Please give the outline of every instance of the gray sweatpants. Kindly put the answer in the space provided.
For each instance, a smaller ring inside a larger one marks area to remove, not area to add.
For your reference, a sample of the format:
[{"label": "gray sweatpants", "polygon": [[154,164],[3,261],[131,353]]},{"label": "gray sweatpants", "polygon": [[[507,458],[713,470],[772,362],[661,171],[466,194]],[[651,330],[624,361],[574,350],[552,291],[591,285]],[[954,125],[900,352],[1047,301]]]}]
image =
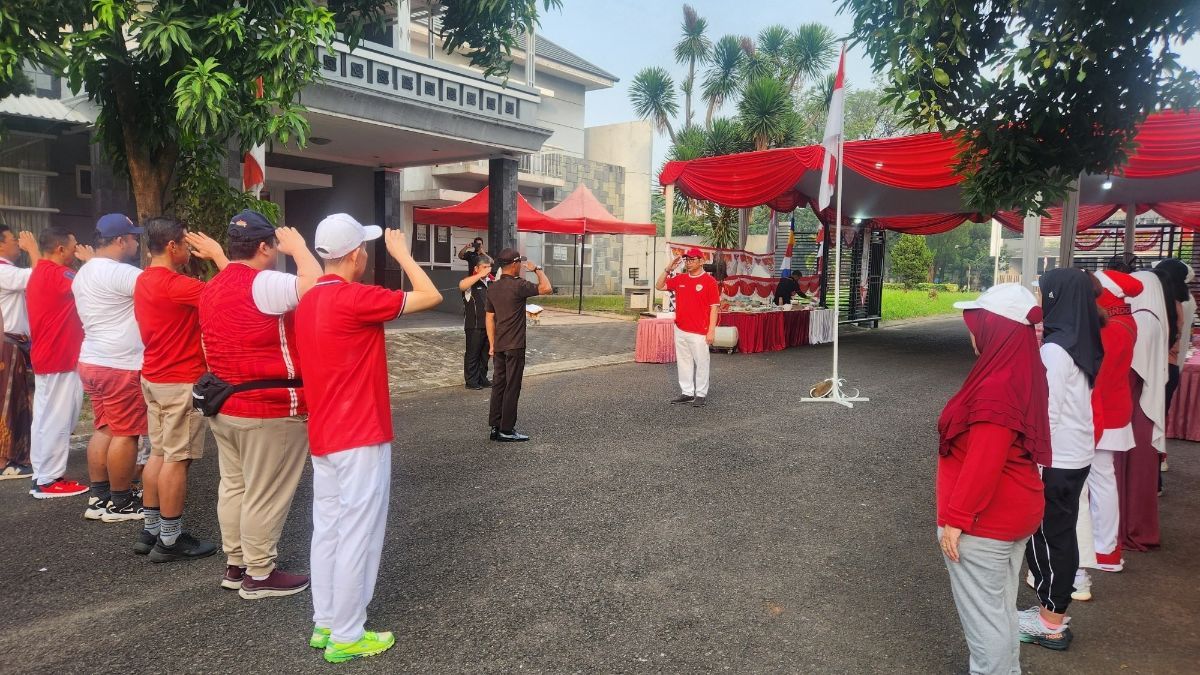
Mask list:
[{"label": "gray sweatpants", "polygon": [[[1008,542],[962,534],[958,541],[959,562],[955,563],[943,555],[948,570],[954,599],[970,652],[970,674],[975,675],[1016,675],[1020,673],[1018,620],[1016,606],[1020,572],[1027,540]],[[942,528],[938,528],[938,539],[941,539]]]}]

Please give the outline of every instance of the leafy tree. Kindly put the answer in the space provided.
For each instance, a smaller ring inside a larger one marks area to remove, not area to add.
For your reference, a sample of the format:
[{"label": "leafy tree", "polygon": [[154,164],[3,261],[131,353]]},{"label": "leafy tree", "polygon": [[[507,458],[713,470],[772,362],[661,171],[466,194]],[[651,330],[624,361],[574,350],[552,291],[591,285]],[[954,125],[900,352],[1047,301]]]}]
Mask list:
[{"label": "leafy tree", "polygon": [[933,255],[922,236],[903,234],[891,249],[891,271],[904,285],[906,289],[911,289],[928,280],[931,267],[933,263]]},{"label": "leafy tree", "polygon": [[738,103],[738,119],[744,134],[750,139],[755,150],[764,150],[787,138],[796,125],[796,114],[794,110],[793,100],[782,81],[768,75],[763,75],[745,85],[742,97]]},{"label": "leafy tree", "polygon": [[630,86],[630,98],[636,114],[641,118],[651,120],[657,131],[667,133],[674,141],[675,135],[670,119],[678,113],[678,104],[675,97],[674,81],[666,70],[660,67],[651,67],[643,69],[636,74]]},{"label": "leafy tree", "polygon": [[681,39],[675,44],[674,53],[676,63],[688,65],[688,73],[680,88],[685,93],[684,126],[692,125],[693,121],[692,99],[694,91],[696,64],[706,62],[712,50],[712,44],[706,34],[707,21],[698,15],[694,8],[686,4],[683,8],[684,19],[681,28]]},{"label": "leafy tree", "polygon": [[1115,171],[1127,157],[1138,123],[1158,108],[1193,108],[1200,99],[1200,75],[1180,65],[1171,45],[1184,42],[1200,31],[1200,13],[1194,0],[1112,1],[1011,0],[1004,2],[963,2],[959,0],[843,0],[841,8],[854,15],[853,37],[868,53],[876,70],[889,74],[888,97],[911,126],[960,132],[965,146],[956,169],[964,175],[963,194],[970,209],[986,212],[1003,209],[1039,210],[1063,202],[1071,182],[1083,172],[1098,174]]},{"label": "leafy tree", "polygon": [[[119,172],[129,176],[140,220],[166,211],[174,182],[217,190],[221,163],[229,144],[238,143],[243,150],[268,140],[304,145],[308,132],[304,107],[297,102],[302,89],[319,77],[318,46],[330,47],[339,33],[354,46],[368,25],[376,25],[394,0],[341,0],[320,4],[316,0],[236,1],[158,0],[26,0],[3,4],[0,27],[0,84],[11,81],[26,60],[65,76],[73,92],[84,90],[99,109],[95,135]],[[539,0],[479,0],[448,3],[440,31],[449,52],[462,46],[472,63],[493,74],[506,73],[516,31],[536,24]],[[183,199],[240,199],[225,189],[214,195],[188,195]],[[540,0],[544,8],[559,7],[561,0]]]}]

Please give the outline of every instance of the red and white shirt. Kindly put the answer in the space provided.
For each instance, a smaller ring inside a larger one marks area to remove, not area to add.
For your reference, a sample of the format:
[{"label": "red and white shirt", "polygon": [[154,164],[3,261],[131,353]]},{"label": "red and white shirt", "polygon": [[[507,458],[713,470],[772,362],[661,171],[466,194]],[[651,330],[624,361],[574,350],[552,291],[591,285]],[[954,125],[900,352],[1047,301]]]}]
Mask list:
[{"label": "red and white shirt", "polygon": [[384,337],[384,323],[396,318],[403,312],[406,293],[374,286],[348,282],[336,275],[325,275],[302,299],[296,312],[296,330],[310,414],[308,430],[311,453],[316,456],[389,442],[393,439],[386,351]]},{"label": "red and white shirt", "polygon": [[710,274],[703,272],[695,277],[685,273],[666,279],[666,289],[675,293],[675,322],[677,327],[685,332],[707,336],[710,324],[712,306],[720,304],[720,295],[716,281]]},{"label": "red and white shirt", "polygon": [[201,343],[198,306],[204,283],[161,266],[153,266],[145,269],[136,281],[133,298],[135,314],[142,342],[145,346],[142,377],[151,383],[166,384],[195,383],[206,370]]},{"label": "red and white shirt", "polygon": [[72,288],[75,272],[69,268],[47,259],[41,259],[33,270],[26,289],[31,345],[31,360],[34,373],[41,375],[71,372],[76,369],[84,334],[82,325],[76,309]]},{"label": "red and white shirt", "polygon": [[[232,262],[207,283],[199,298],[199,318],[204,351],[209,371],[230,384],[240,384],[251,380],[300,378],[301,372],[297,351],[292,309],[298,304],[297,277],[279,272],[256,270],[241,262]],[[221,414],[236,417],[270,419],[306,414],[303,390],[299,388],[273,388],[234,393],[223,405]]]}]

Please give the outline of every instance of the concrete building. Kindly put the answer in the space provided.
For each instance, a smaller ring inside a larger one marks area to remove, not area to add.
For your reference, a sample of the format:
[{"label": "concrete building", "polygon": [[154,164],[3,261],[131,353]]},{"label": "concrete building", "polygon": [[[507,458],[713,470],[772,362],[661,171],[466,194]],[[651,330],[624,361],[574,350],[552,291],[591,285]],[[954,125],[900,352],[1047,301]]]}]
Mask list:
[{"label": "concrete building", "polygon": [[[412,208],[445,206],[463,201],[491,183],[493,198],[512,185],[537,208],[550,208],[582,182],[617,216],[647,223],[650,219],[651,127],[641,122],[586,129],[584,123],[587,92],[612,87],[617,77],[540,35],[521,36],[508,79],[487,78],[459,55],[445,55],[435,34],[438,19],[426,0],[398,0],[382,30],[371,31],[355,51],[338,41],[330,51],[319,47],[322,79],[305,89],[300,100],[308,109],[311,134],[307,147],[270,145],[263,197],[279,205],[283,221],[310,237],[322,216],[342,210],[361,220],[405,229],[417,260],[427,266],[439,288],[453,287],[466,269],[456,252],[476,236],[483,236],[489,249],[515,243],[533,261],[544,264],[556,286],[566,293],[578,282],[578,243],[575,237],[523,233],[514,241],[491,242],[483,231],[413,224]],[[0,115],[7,131],[0,152],[0,219],[19,227],[36,229],[50,223],[66,225],[87,241],[96,216],[111,211],[133,212],[129,191],[97,153],[88,131],[95,114],[81,97],[69,98],[60,79],[37,73],[37,97],[14,97],[0,102]],[[624,272],[621,237],[588,236],[583,253],[584,292],[620,292]],[[391,287],[403,285],[401,272],[378,245],[367,280]],[[447,292],[443,310],[461,312],[458,294]],[[230,180],[240,183],[240,164],[234,156],[227,163]]]}]

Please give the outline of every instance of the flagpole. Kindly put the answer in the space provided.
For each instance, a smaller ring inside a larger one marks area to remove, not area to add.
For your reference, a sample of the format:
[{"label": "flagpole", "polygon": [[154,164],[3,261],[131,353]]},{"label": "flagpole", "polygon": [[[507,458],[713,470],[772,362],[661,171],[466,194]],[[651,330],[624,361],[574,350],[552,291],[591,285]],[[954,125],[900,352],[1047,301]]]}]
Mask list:
[{"label": "flagpole", "polygon": [[[839,131],[837,135],[836,196],[835,216],[836,220],[835,233],[835,273],[834,296],[832,377],[829,381],[831,386],[828,394],[824,397],[801,398],[805,402],[825,401],[852,408],[854,402],[864,402],[870,400],[859,396],[857,390],[853,396],[845,396],[842,389],[842,382],[839,375],[840,329],[840,311],[842,228],[842,197],[844,158],[844,124],[839,121]],[[839,65],[839,82],[842,78],[845,50],[844,45]],[[840,112],[844,121],[844,107]]]}]

